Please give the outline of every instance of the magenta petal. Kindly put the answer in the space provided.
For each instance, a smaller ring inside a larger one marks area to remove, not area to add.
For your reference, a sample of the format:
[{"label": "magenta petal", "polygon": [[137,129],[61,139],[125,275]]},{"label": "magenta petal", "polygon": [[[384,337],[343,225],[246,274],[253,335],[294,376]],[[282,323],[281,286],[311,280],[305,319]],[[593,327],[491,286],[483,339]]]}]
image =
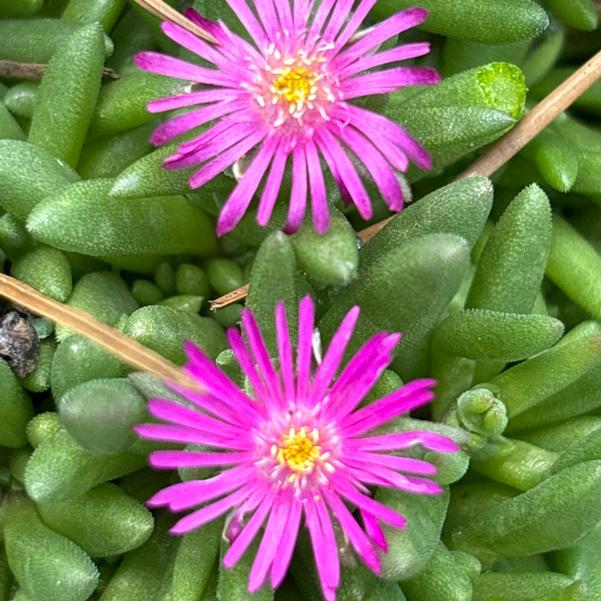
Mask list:
[{"label": "magenta petal", "polygon": [[336,494],[327,493],[326,498],[328,503],[346,535],[357,553],[364,563],[373,571],[378,574],[381,572],[381,564],[378,556],[369,539],[360,527],[348,509]]},{"label": "magenta petal", "polygon": [[333,337],[322,361],[316,371],[311,392],[310,399],[311,404],[314,405],[321,400],[324,396],[340,366],[347,347],[353,335],[356,324],[359,318],[360,310],[359,306],[354,306],[347,314]]},{"label": "magenta petal", "polygon": [[460,450],[460,446],[451,439],[443,435],[427,432],[420,432],[410,431],[390,434],[372,436],[348,441],[349,446],[371,451],[386,451],[401,450],[420,445],[426,449],[441,453],[452,453]]},{"label": "magenta petal", "polygon": [[305,296],[301,301],[299,307],[299,326],[297,356],[297,390],[296,397],[299,402],[306,403],[306,398],[309,391],[309,378],[312,360],[312,346],[314,322],[314,305],[310,296]]},{"label": "magenta petal", "polygon": [[266,181],[259,205],[257,216],[257,221],[259,225],[266,226],[271,218],[272,212],[279,193],[288,157],[288,153],[284,149],[281,143],[274,155],[270,172]]},{"label": "magenta petal", "polygon": [[384,94],[393,92],[409,86],[428,85],[434,85],[440,81],[440,77],[436,70],[429,68],[400,67],[398,68],[384,70],[355,77],[346,81],[342,87],[345,99],[352,99],[379,94]]},{"label": "magenta petal", "polygon": [[316,34],[321,36],[323,27],[330,12],[332,8],[335,4],[336,0],[322,0],[319,4],[315,12],[314,18],[311,24],[311,29],[312,33]]},{"label": "magenta petal", "polygon": [[289,502],[280,497],[276,499],[266,525],[265,530],[249,575],[248,591],[252,593],[256,592],[261,588],[267,577],[274,560],[280,539],[285,526],[289,511]]},{"label": "magenta petal", "polygon": [[259,530],[262,526],[271,508],[273,500],[272,496],[266,495],[260,503],[257,509],[239,535],[237,536],[224,556],[223,562],[226,568],[230,568],[234,567],[255,538]]},{"label": "magenta petal", "polygon": [[266,133],[261,130],[257,131],[241,141],[223,153],[217,158],[210,162],[204,165],[197,171],[193,175],[190,179],[190,186],[195,189],[200,187],[221,173],[227,168],[231,166],[251,150],[265,138]]},{"label": "magenta petal", "polygon": [[377,0],[360,0],[360,3],[351,14],[350,18],[342,31],[336,40],[336,48],[339,52],[355,34],[365,19],[372,8],[376,4]]},{"label": "magenta petal", "polygon": [[249,8],[245,0],[226,0],[227,2],[238,19],[249,33],[251,38],[261,45],[266,45],[267,39],[264,28],[262,26]]},{"label": "magenta petal", "polygon": [[276,150],[277,142],[272,139],[265,142],[260,148],[257,154],[223,207],[220,213],[217,226],[217,232],[219,236],[223,235],[231,230],[237,225],[244,215],[268,168]]},{"label": "magenta petal", "polygon": [[168,469],[191,468],[212,467],[232,465],[248,460],[253,456],[247,452],[238,453],[226,452],[168,451],[168,450],[152,452],[149,458],[149,462],[152,467],[156,469]]},{"label": "magenta petal", "polygon": [[403,204],[403,194],[398,180],[396,176],[388,165],[386,161],[374,144],[366,139],[352,128],[347,127],[341,133],[342,138],[345,142],[363,163],[367,168],[387,205],[393,211],[401,211]]},{"label": "magenta petal", "polygon": [[428,12],[422,8],[411,8],[395,14],[374,26],[373,29],[358,41],[343,52],[339,57],[342,60],[350,62],[358,56],[366,54],[387,40],[398,34],[419,24],[426,20]]},{"label": "magenta petal", "polygon": [[306,211],[307,199],[307,169],[305,149],[301,146],[297,146],[293,151],[292,185],[287,225],[285,231],[289,234],[293,234],[299,229]]},{"label": "magenta petal", "polygon": [[371,219],[373,212],[369,196],[353,164],[336,139],[327,129],[324,128],[316,132],[316,141],[331,171],[338,174],[357,208],[359,213],[363,219],[367,220]]},{"label": "magenta petal", "polygon": [[371,540],[386,553],[388,552],[388,543],[384,531],[374,516],[361,508],[360,512],[364,525],[366,533]]},{"label": "magenta petal", "polygon": [[295,381],[292,354],[292,349],[286,315],[286,311],[284,303],[280,302],[276,306],[276,315],[275,313],[277,343],[280,367],[283,381],[285,398],[291,401],[295,396]]},{"label": "magenta petal", "polygon": [[227,497],[192,513],[178,521],[169,531],[174,534],[184,534],[214,520],[224,514],[247,497],[251,493],[245,488],[235,492]]},{"label": "magenta petal", "polygon": [[316,230],[320,234],[325,234],[330,226],[330,215],[325,181],[317,149],[312,140],[307,143],[306,148],[307,164],[310,188],[313,220]]},{"label": "magenta petal", "polygon": [[271,579],[272,586],[275,590],[281,584],[285,577],[292,558],[298,535],[302,514],[302,504],[291,499],[289,505],[289,512],[288,517],[282,531],[272,566]]},{"label": "magenta petal", "polygon": [[267,389],[272,398],[276,403],[276,407],[282,409],[284,405],[280,381],[279,377],[273,366],[267,346],[254,315],[251,310],[245,309],[242,313],[242,325],[252,353],[265,381]]},{"label": "magenta petal", "polygon": [[333,41],[339,33],[341,29],[348,17],[354,3],[354,0],[338,0],[335,5],[326,28],[323,33],[324,40]]},{"label": "magenta petal", "polygon": [[340,77],[345,78],[376,67],[395,62],[398,62],[422,56],[430,53],[430,43],[426,42],[417,42],[399,46],[394,48],[371,55],[363,56],[340,71]]}]

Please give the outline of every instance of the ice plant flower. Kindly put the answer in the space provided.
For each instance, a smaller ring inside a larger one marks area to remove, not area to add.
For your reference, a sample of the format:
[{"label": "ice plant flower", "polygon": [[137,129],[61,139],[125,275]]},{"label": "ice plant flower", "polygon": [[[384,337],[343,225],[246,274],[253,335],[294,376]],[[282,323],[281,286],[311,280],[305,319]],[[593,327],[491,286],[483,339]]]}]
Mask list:
[{"label": "ice plant flower", "polygon": [[430,156],[401,126],[357,104],[356,99],[393,92],[408,86],[434,84],[440,80],[434,68],[398,67],[397,62],[428,54],[429,43],[410,43],[378,52],[381,44],[425,20],[428,12],[420,8],[407,9],[359,33],[360,26],[377,0],[250,0],[226,0],[246,30],[249,41],[233,33],[225,24],[208,21],[190,8],[185,14],[215,38],[218,43],[212,46],[174,23],[164,22],[162,28],[167,36],[211,65],[202,66],[153,52],[138,53],[135,60],[141,69],[192,82],[194,92],[149,102],[148,111],[158,112],[191,107],[197,108],[169,119],[157,128],[150,140],[159,146],[194,128],[211,124],[205,132],[179,145],[176,153],[165,161],[166,169],[200,167],[190,178],[190,187],[198,188],[244,158],[247,166],[220,214],[217,227],[219,236],[233,229],[246,212],[255,194],[260,189],[257,220],[263,227],[269,222],[288,162],[292,167],[287,232],[296,231],[302,222],[309,198],[315,227],[321,234],[329,228],[328,198],[321,160],[327,165],[346,202],[353,202],[364,219],[372,218],[372,203],[355,163],[362,163],[390,210],[401,211],[404,197],[396,174],[406,171],[410,159],[421,168],[431,168]]},{"label": "ice plant flower", "polygon": [[382,434],[374,429],[432,400],[434,380],[418,379],[364,407],[358,406],[389,364],[400,334],[379,333],[368,340],[337,375],[360,312],[358,306],[348,311],[319,365],[313,365],[314,306],[310,297],[304,297],[299,306],[298,343],[293,346],[283,304],[276,306],[277,359],[273,361],[251,310],[242,312],[243,337],[235,327],[228,331],[229,344],[253,391],[247,395],[196,346],[188,343],[186,371],[203,387],[204,393],[173,386],[190,405],[166,400],[152,400],[148,407],[153,416],[168,423],[141,424],[135,429],[142,438],[203,446],[207,450],[157,450],[150,455],[151,466],[161,469],[216,467],[217,473],[209,478],[174,484],[158,492],[148,503],[152,507],[167,506],[171,511],[195,510],[173,526],[172,533],[185,534],[225,514],[232,514],[226,534],[231,543],[223,559],[227,569],[234,566],[263,528],[258,550],[249,575],[249,592],[257,591],[268,578],[275,589],[286,574],[302,523],[308,530],[325,599],[334,601],[340,578],[338,543],[334,525],[337,521],[344,537],[364,563],[376,573],[381,570],[377,548],[386,553],[387,545],[381,523],[403,529],[405,517],[371,497],[369,486],[389,487],[415,494],[435,494],[441,491],[439,484],[425,477],[435,474],[435,467],[427,462],[397,453],[416,445],[443,453],[459,450],[454,441],[435,433],[407,431]]}]

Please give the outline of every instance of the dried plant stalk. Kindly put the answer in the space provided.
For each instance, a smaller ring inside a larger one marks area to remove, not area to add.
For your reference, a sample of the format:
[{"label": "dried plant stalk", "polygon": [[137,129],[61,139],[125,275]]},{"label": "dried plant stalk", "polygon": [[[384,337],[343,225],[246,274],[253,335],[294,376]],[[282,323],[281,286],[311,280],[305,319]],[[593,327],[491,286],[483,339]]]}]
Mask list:
[{"label": "dried plant stalk", "polygon": [[0,274],[0,295],[5,297],[35,314],[43,316],[57,323],[67,327],[84,336],[106,349],[134,368],[151,373],[166,380],[191,388],[199,389],[198,384],[177,366],[153,351],[138,343],[118,330],[102,323],[83,311],[60,303],[41,294],[29,286],[5,274]]},{"label": "dried plant stalk", "polygon": [[[521,150],[556,118],[569,107],[601,77],[601,52],[599,52],[545,98],[524,117],[521,122],[489,149],[485,154],[480,157],[467,169],[460,174],[457,179],[473,176],[491,176]],[[230,304],[244,299],[248,292],[248,284],[240,288],[210,302],[211,309],[216,310],[226,307]],[[392,216],[358,232],[359,239],[365,242],[372,238],[386,226],[395,216]]]},{"label": "dried plant stalk", "polygon": [[209,33],[177,11],[162,0],[135,0],[137,4],[156,16],[162,19],[175,23],[204,40],[213,44],[218,44],[217,40]]},{"label": "dried plant stalk", "polygon": [[[47,67],[47,64],[29,63],[25,63],[14,61],[4,60],[0,60],[0,78],[36,81],[41,79]],[[113,69],[107,68],[103,68],[103,76],[110,79],[119,79],[119,75]]]}]

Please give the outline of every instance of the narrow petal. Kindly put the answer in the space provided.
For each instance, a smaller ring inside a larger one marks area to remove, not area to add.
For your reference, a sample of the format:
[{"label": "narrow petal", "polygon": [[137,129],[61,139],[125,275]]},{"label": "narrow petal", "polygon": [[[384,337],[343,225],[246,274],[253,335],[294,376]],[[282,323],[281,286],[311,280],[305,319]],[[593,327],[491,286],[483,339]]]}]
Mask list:
[{"label": "narrow petal", "polygon": [[401,457],[361,451],[352,451],[345,453],[344,462],[349,462],[364,469],[368,469],[370,465],[379,466],[383,466],[395,470],[424,475],[432,475],[436,474],[437,470],[436,466],[428,462],[410,457]]},{"label": "narrow petal", "polygon": [[[206,495],[210,495],[214,492],[213,496],[219,496],[224,493],[219,491],[226,487],[225,493],[242,485],[242,479],[237,486],[236,481],[243,472],[242,468],[235,468],[219,474],[219,475],[203,480],[194,480],[175,484],[162,489],[147,501],[147,505],[151,507],[158,507],[165,506],[172,507],[192,499],[192,503],[188,506],[191,507],[197,505],[207,500]],[[197,498],[201,499],[198,502],[193,500]]]},{"label": "narrow petal", "polygon": [[190,111],[167,120],[157,127],[150,138],[151,142],[155,145],[161,145],[172,140],[182,134],[199,126],[236,111],[240,110],[245,107],[246,101],[234,100],[226,100],[226,101],[215,103]]},{"label": "narrow petal", "polygon": [[251,135],[223,153],[219,157],[200,168],[190,179],[190,184],[191,188],[195,189],[200,187],[224,171],[252,149],[264,139],[266,135],[265,131],[258,129],[255,133]]},{"label": "narrow petal", "polygon": [[211,478],[196,482],[199,486],[195,492],[179,496],[171,501],[168,506],[171,512],[179,512],[192,509],[230,493],[236,490],[252,481],[254,474],[247,466],[234,468]]},{"label": "narrow petal", "polygon": [[220,237],[230,231],[237,225],[244,215],[267,170],[275,152],[277,144],[275,140],[271,139],[266,141],[259,149],[257,154],[223,207],[220,213],[217,225],[217,232]]},{"label": "narrow petal", "polygon": [[327,191],[317,148],[312,140],[309,140],[306,145],[307,166],[308,170],[313,220],[316,230],[320,234],[325,234],[330,226],[330,215],[327,195]]},{"label": "narrow petal", "polygon": [[309,382],[312,358],[312,344],[314,325],[314,317],[315,313],[313,301],[310,296],[305,296],[301,301],[299,305],[299,325],[297,355],[297,390],[296,395],[297,401],[301,404],[306,403],[306,399],[309,391]]},{"label": "narrow petal", "polygon": [[276,324],[276,333],[279,361],[284,387],[284,394],[286,399],[290,401],[295,398],[295,383],[292,354],[292,348],[286,316],[285,304],[279,301],[276,306],[275,318]]},{"label": "narrow petal", "polygon": [[287,225],[285,231],[289,234],[295,233],[299,228],[305,214],[307,202],[307,167],[305,150],[303,146],[299,144],[293,149],[292,185]]},{"label": "narrow petal", "polygon": [[202,430],[216,431],[228,436],[243,436],[249,431],[242,428],[214,419],[191,408],[188,408],[179,403],[173,401],[158,399],[151,399],[148,404],[148,409],[154,417],[179,425],[186,426]]},{"label": "narrow petal", "polygon": [[392,142],[401,148],[416,165],[424,169],[430,169],[432,165],[430,156],[422,146],[418,143],[402,128],[388,119],[380,115],[354,105],[349,104],[341,111],[337,118],[343,120],[345,119],[365,135],[369,138],[372,132],[376,132],[387,137]]},{"label": "narrow petal", "polygon": [[227,2],[238,19],[250,35],[250,39],[256,41],[254,42],[261,46],[267,44],[267,36],[265,30],[250,9],[245,0],[226,0]]},{"label": "narrow petal", "polygon": [[381,564],[378,556],[369,538],[361,528],[343,502],[334,494],[327,492],[325,494],[328,503],[340,525],[357,553],[364,563],[373,571],[378,575],[381,571]]},{"label": "narrow petal", "polygon": [[373,211],[370,198],[353,164],[333,135],[327,129],[323,128],[316,132],[316,141],[332,173],[337,173],[340,177],[345,187],[348,191],[362,218],[368,221],[373,215]]},{"label": "narrow petal", "polygon": [[391,451],[407,449],[419,445],[426,449],[441,453],[452,453],[460,450],[460,446],[451,439],[445,436],[436,433],[426,432],[409,431],[348,440],[347,443],[351,448],[356,448],[367,451]]},{"label": "narrow petal", "polygon": [[[242,391],[238,387],[226,374],[222,372],[202,350],[192,343],[185,343],[184,347],[189,361],[185,367],[192,375],[197,374],[197,378],[202,385],[219,398],[228,400],[232,406],[238,406],[238,409],[242,408],[246,414],[244,418],[247,424],[250,416],[256,417],[260,415],[257,405],[253,400]],[[195,393],[191,392],[187,397],[194,402]],[[241,422],[239,415],[235,423]]]},{"label": "narrow petal", "polygon": [[292,10],[291,6],[289,1],[283,2],[275,0],[275,5],[279,18],[281,25],[281,29],[283,30],[284,34],[289,36],[295,34],[295,27]]},{"label": "narrow petal", "polygon": [[[201,408],[201,409],[226,422],[233,425],[248,427],[249,421],[255,423],[260,416],[257,404],[240,390],[238,394],[225,395],[226,401],[219,397],[208,393],[201,393],[184,387],[171,382],[169,388],[193,404]],[[240,406],[244,406],[245,417],[243,420],[240,415],[235,409]],[[190,373],[200,373],[196,368],[191,368]]]},{"label": "narrow petal", "polygon": [[351,62],[358,56],[365,55],[384,42],[406,30],[416,26],[426,20],[428,13],[424,8],[411,8],[395,14],[376,25],[364,36],[339,55],[340,59],[346,61]]},{"label": "narrow petal", "polygon": [[275,11],[272,0],[253,0],[253,3],[257,12],[259,19],[265,30],[270,41],[275,42],[279,42],[278,37],[281,36],[281,29],[278,18]]},{"label": "narrow petal", "polygon": [[399,183],[395,175],[388,165],[386,160],[382,155],[374,144],[358,133],[352,128],[346,127],[340,133],[343,140],[355,154],[368,170],[388,207],[393,211],[400,211],[403,206],[403,194]]},{"label": "narrow petal", "polygon": [[312,0],[294,0],[293,16],[294,20],[295,31],[299,34],[303,32],[307,29],[308,19],[311,13],[311,6]]},{"label": "narrow petal", "polygon": [[327,25],[323,34],[323,39],[329,42],[334,41],[336,37],[339,33],[350,13],[355,0],[338,0],[335,5]]},{"label": "narrow petal", "polygon": [[284,148],[284,144],[281,142],[274,154],[270,172],[266,182],[264,188],[260,201],[257,216],[257,223],[262,226],[266,226],[271,218],[272,212],[280,190],[287,161],[288,155]]},{"label": "narrow petal", "polygon": [[406,476],[390,469],[372,464],[360,464],[360,467],[356,467],[354,462],[348,461],[347,464],[348,473],[361,482],[365,484],[381,487],[394,488],[413,494],[428,495],[440,494],[443,490],[439,484],[434,481]]},{"label": "narrow petal", "polygon": [[317,509],[317,503],[308,498],[304,505],[306,524],[309,530],[317,570],[324,592],[328,589],[336,589],[339,583],[339,561],[335,541],[332,549],[332,542],[329,538],[327,533],[323,531],[323,524]]},{"label": "narrow petal", "polygon": [[261,588],[267,577],[276,555],[277,548],[289,514],[290,503],[288,499],[284,500],[278,498],[275,502],[272,510],[269,516],[265,530],[249,575],[248,589],[250,593],[256,592]]},{"label": "narrow petal", "polygon": [[343,79],[376,67],[392,63],[406,60],[426,55],[430,52],[431,45],[427,42],[417,42],[399,46],[371,55],[362,56],[357,60],[339,71],[338,76]]},{"label": "narrow petal", "polygon": [[388,543],[384,531],[374,516],[361,508],[360,512],[364,525],[366,533],[371,540],[386,553],[388,552]]},{"label": "narrow petal", "polygon": [[347,24],[338,37],[335,42],[337,51],[340,51],[352,37],[363,23],[369,12],[376,3],[377,0],[362,0],[356,8],[351,14]]},{"label": "narrow petal", "polygon": [[189,154],[205,144],[212,141],[216,138],[224,136],[228,134],[232,128],[237,128],[242,125],[240,122],[233,119],[223,119],[218,121],[208,129],[198,136],[189,140],[180,143],[177,147],[177,153],[180,155],[185,155]]},{"label": "narrow petal", "polygon": [[211,89],[209,90],[203,90],[170,97],[162,98],[150,101],[147,106],[147,110],[152,113],[158,113],[183,108],[200,104],[206,104],[226,100],[230,100],[241,95],[233,91],[228,91],[221,89]]},{"label": "narrow petal", "polygon": [[359,306],[354,306],[347,314],[336,332],[333,336],[322,362],[316,370],[310,396],[310,404],[314,405],[324,398],[324,396],[339,368],[349,343],[353,335],[360,312]]},{"label": "narrow petal", "polygon": [[392,359],[392,352],[401,337],[397,334],[388,335],[385,333],[379,333],[363,344],[344,369],[332,388],[330,395],[330,403],[326,410],[325,415],[340,420],[354,409],[360,403],[380,377]]},{"label": "narrow petal", "polygon": [[159,53],[150,51],[145,51],[134,56],[134,61],[140,69],[174,78],[188,81],[216,86],[235,87],[237,83],[234,78],[226,76],[222,71],[215,69],[207,69],[182,60]]},{"label": "narrow petal", "polygon": [[247,452],[236,453],[230,452],[206,452],[184,451],[175,451],[161,450],[152,452],[149,458],[149,462],[152,467],[156,469],[174,469],[185,468],[220,467],[237,464],[251,459],[252,455]]},{"label": "narrow petal", "polygon": [[397,416],[406,413],[431,401],[434,395],[431,389],[435,384],[435,380],[427,379],[419,379],[411,382],[352,414],[342,421],[343,428],[347,435],[356,435],[392,419]]},{"label": "narrow petal", "polygon": [[250,491],[244,488],[235,492],[227,497],[194,512],[180,520],[169,531],[175,535],[184,534],[218,518],[237,505],[250,495]]},{"label": "narrow petal", "polygon": [[177,169],[193,167],[213,158],[248,136],[256,129],[255,124],[237,124],[229,128],[225,134],[214,138],[206,143],[197,146],[196,150],[187,154],[179,154],[169,157],[164,163],[165,169]]},{"label": "narrow petal", "polygon": [[353,486],[338,478],[333,484],[338,493],[359,508],[367,511],[383,522],[398,528],[404,528],[406,524],[406,518],[391,508],[377,501],[358,492]]},{"label": "narrow petal", "polygon": [[440,81],[440,76],[435,69],[427,67],[422,68],[414,67],[397,67],[354,77],[345,81],[341,88],[345,100],[380,94],[392,93],[408,86],[433,85]]},{"label": "narrow petal", "polygon": [[227,332],[228,341],[236,359],[245,375],[248,379],[252,387],[255,398],[259,399],[268,409],[273,409],[274,405],[274,400],[269,393],[263,378],[256,369],[255,363],[252,359],[242,338],[239,331],[235,328],[230,328]]},{"label": "narrow petal", "polygon": [[314,19],[311,24],[311,32],[316,35],[321,35],[322,29],[332,8],[335,4],[336,0],[323,0],[319,4],[315,13]]},{"label": "narrow petal", "polygon": [[233,542],[225,554],[223,560],[225,567],[230,569],[234,567],[251,544],[262,526],[272,507],[273,499],[273,495],[265,495],[260,502],[256,511],[251,517],[240,533]]},{"label": "narrow petal", "polygon": [[249,309],[244,309],[242,313],[242,325],[251,350],[268,389],[270,396],[278,405],[281,410],[284,406],[283,394],[279,377],[271,361],[270,354],[254,314]]},{"label": "narrow petal", "polygon": [[207,43],[192,33],[188,31],[179,25],[170,21],[165,21],[160,25],[166,36],[184,48],[219,67],[224,71],[232,75],[236,74],[239,77],[243,77],[248,74],[235,63],[226,59],[219,51],[219,46],[211,45]]},{"label": "narrow petal", "polygon": [[298,535],[302,513],[302,505],[297,499],[291,499],[288,516],[279,541],[272,566],[271,577],[271,584],[274,589],[278,588],[283,581],[285,577],[292,558]]},{"label": "narrow petal", "polygon": [[220,448],[242,450],[250,450],[253,446],[248,440],[238,439],[223,435],[217,431],[200,430],[183,426],[176,426],[161,424],[140,424],[134,428],[136,433],[141,437],[147,439],[185,444],[195,444],[208,445]]}]

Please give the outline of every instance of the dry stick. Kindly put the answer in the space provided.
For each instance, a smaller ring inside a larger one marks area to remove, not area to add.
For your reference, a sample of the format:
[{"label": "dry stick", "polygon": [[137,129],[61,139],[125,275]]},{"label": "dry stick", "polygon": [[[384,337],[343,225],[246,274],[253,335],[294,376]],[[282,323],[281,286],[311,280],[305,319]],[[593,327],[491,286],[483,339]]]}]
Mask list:
[{"label": "dry stick", "polygon": [[[480,157],[467,169],[456,178],[461,179],[472,176],[490,176],[494,173],[515,155],[572,104],[601,77],[601,52],[599,52],[560,85],[527,114],[511,131],[502,138]],[[211,309],[215,311],[245,298],[248,292],[248,284],[215,300],[210,301]],[[386,226],[395,216],[392,216],[358,232],[359,238],[364,242],[372,238]]]},{"label": "dry stick", "polygon": [[166,380],[194,389],[202,390],[197,383],[176,365],[167,360],[157,353],[138,343],[118,330],[102,323],[84,311],[59,303],[41,294],[29,286],[5,274],[0,274],[0,296],[4,296],[16,304],[25,308],[35,314],[43,316],[59,324],[69,328],[93,341],[112,353],[134,368],[151,373]]},{"label": "dry stick", "polygon": [[[40,80],[47,68],[47,64],[27,63],[5,60],[0,60],[0,78],[15,79],[34,81]],[[103,76],[112,79],[119,79],[119,75],[113,69],[107,68],[103,68]]]},{"label": "dry stick", "polygon": [[141,7],[163,20],[170,21],[179,25],[188,31],[205,40],[213,44],[219,43],[212,35],[190,20],[162,0],[135,0]]}]

